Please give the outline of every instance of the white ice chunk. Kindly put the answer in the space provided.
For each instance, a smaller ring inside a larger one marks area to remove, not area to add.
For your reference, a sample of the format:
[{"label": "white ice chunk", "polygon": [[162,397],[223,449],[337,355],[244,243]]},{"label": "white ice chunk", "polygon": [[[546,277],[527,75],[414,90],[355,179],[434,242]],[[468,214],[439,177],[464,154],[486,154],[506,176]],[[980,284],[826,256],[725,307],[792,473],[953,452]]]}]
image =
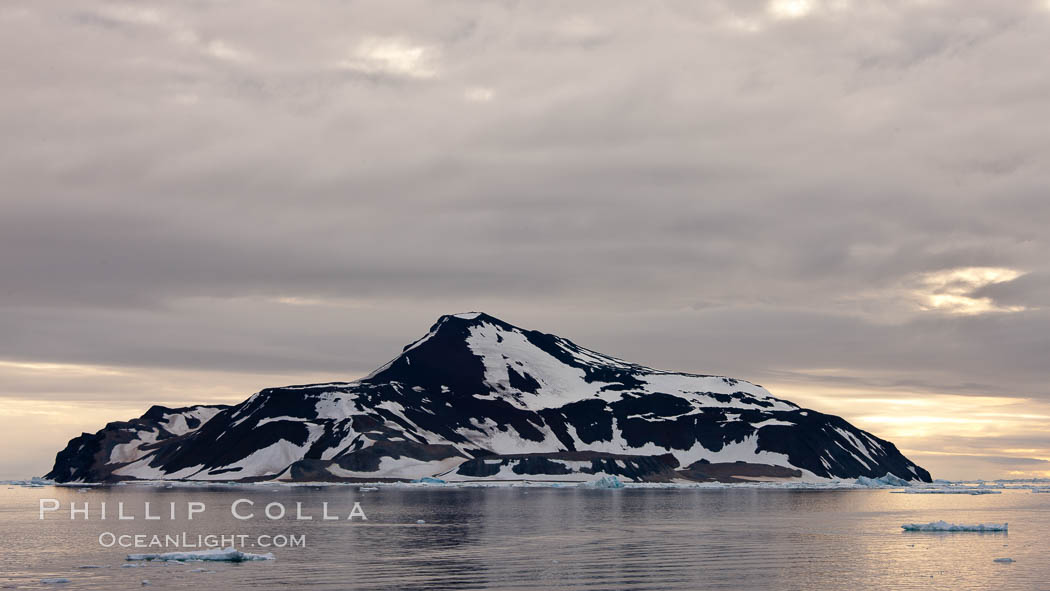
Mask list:
[{"label": "white ice chunk", "polygon": [[863,476],[860,477],[854,482],[858,485],[872,488],[895,487],[903,487],[910,486],[909,482],[898,477],[891,473],[885,475],[877,478],[871,478]]},{"label": "white ice chunk", "polygon": [[580,486],[591,488],[610,489],[617,489],[626,487],[616,476],[611,476],[607,475],[595,480],[581,484]]},{"label": "white ice chunk", "polygon": [[900,526],[907,531],[932,532],[1004,532],[1008,531],[1008,523],[1003,523],[999,524],[995,523],[983,524],[952,524],[942,520],[923,524],[911,523]]},{"label": "white ice chunk", "polygon": [[961,494],[974,495],[997,494],[1001,494],[1001,491],[996,490],[973,488],[923,488],[919,489],[913,488],[897,491],[892,491],[892,494]]},{"label": "white ice chunk", "polygon": [[151,561],[155,560],[164,561],[216,561],[237,562],[267,560],[275,560],[273,553],[259,554],[246,553],[231,547],[221,549],[217,548],[208,550],[185,552],[173,552],[154,554],[127,554],[127,560],[135,561],[142,560]]}]

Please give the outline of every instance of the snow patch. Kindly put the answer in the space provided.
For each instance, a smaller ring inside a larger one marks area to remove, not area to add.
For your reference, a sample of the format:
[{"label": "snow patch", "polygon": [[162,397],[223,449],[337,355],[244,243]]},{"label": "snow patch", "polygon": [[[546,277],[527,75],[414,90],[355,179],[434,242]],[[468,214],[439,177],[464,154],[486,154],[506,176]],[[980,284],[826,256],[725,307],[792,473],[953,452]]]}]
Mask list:
[{"label": "snow patch", "polygon": [[766,426],[775,426],[779,425],[786,426],[791,426],[793,427],[797,425],[791,422],[775,419],[768,419],[751,425],[756,430]]}]

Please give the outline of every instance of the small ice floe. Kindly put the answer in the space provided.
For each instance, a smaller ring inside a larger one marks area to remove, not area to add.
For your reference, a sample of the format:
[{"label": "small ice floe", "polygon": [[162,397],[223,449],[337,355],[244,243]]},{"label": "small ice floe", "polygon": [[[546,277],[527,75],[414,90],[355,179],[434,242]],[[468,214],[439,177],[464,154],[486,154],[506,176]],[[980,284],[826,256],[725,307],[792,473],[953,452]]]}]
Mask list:
[{"label": "small ice floe", "polygon": [[415,483],[432,484],[446,484],[446,481],[438,478],[428,477],[423,477],[412,481]]},{"label": "small ice floe", "polygon": [[418,519],[417,521],[416,519],[416,524],[425,524],[426,522],[426,521],[422,519]]},{"label": "small ice floe", "polygon": [[108,565],[80,565],[76,567],[79,569],[94,569],[109,568]]},{"label": "small ice floe", "polygon": [[141,585],[143,586],[147,586],[151,585],[151,582],[149,580],[145,579],[141,581]]},{"label": "small ice floe", "polygon": [[198,573],[214,573],[215,571],[202,568],[197,568],[189,571],[189,572]]},{"label": "small ice floe", "polygon": [[362,487],[358,488],[359,492],[366,492],[379,491],[378,487]]},{"label": "small ice floe", "polygon": [[129,564],[125,564],[121,565],[121,568],[126,568],[141,567],[144,565],[140,563],[127,563]]},{"label": "small ice floe", "polygon": [[1050,488],[1035,488],[1030,490],[1033,493],[1050,493]]},{"label": "small ice floe", "polygon": [[65,578],[45,578],[40,580],[41,583],[46,584],[62,584],[69,583],[71,579]]},{"label": "small ice floe", "polygon": [[998,524],[994,523],[986,524],[952,524],[942,520],[923,524],[903,524],[901,527],[906,531],[931,532],[1004,532],[1008,531],[1008,524],[1004,523]]},{"label": "small ice floe", "polygon": [[1012,558],[1008,557],[1005,557],[1001,558],[996,558],[992,561],[994,562],[999,563],[1012,563],[1016,561]]},{"label": "small ice floe", "polygon": [[596,480],[584,483],[580,485],[584,487],[606,489],[617,489],[624,488],[624,484],[615,476],[603,476]]},{"label": "small ice floe", "polygon": [[218,548],[192,552],[173,552],[154,554],[127,554],[127,560],[132,561],[144,560],[149,561],[217,561],[236,562],[270,560],[276,559],[272,553],[260,554],[255,554],[239,551],[232,547],[222,549]]},{"label": "small ice floe", "polygon": [[906,487],[911,485],[909,482],[898,477],[891,473],[887,473],[886,475],[876,478],[861,476],[856,479],[855,484],[860,486],[872,488],[895,487]]},{"label": "small ice floe", "polygon": [[1003,491],[983,488],[909,488],[903,490],[895,491],[891,491],[891,494],[958,494],[975,495],[1002,494]]}]

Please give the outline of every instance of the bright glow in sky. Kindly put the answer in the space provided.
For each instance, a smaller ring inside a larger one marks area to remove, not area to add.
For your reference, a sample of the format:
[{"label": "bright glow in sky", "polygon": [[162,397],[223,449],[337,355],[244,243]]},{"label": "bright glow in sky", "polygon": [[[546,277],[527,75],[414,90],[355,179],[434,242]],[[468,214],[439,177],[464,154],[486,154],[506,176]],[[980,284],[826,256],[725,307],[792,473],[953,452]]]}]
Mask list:
[{"label": "bright glow in sky", "polygon": [[769,5],[769,10],[772,15],[778,18],[786,18],[791,19],[804,17],[814,10],[814,0],[772,0]]},{"label": "bright glow in sky", "polygon": [[[842,416],[855,425],[893,443],[907,456],[931,471],[935,478],[953,479],[1050,477],[1050,442],[1044,435],[1050,431],[1050,404],[1023,398],[988,396],[965,396],[925,391],[855,389],[791,383],[765,385],[775,394],[823,412]],[[1020,448],[1011,447],[1020,441],[1042,441],[1041,446]]]},{"label": "bright glow in sky", "polygon": [[[840,415],[859,427],[895,443],[902,452],[941,479],[1050,477],[1050,446],[1011,448],[1012,442],[1044,440],[1050,429],[1050,404],[1014,397],[970,396],[925,392],[830,387],[796,378],[782,382],[763,384],[775,395],[821,412]],[[69,439],[83,431],[94,432],[110,421],[139,417],[151,404],[178,406],[201,403],[237,404],[262,387],[301,383],[318,383],[350,377],[321,374],[271,375],[123,368],[101,366],[0,361],[0,387],[31,383],[39,395],[55,399],[45,405],[34,399],[5,398],[0,425],[0,478],[19,478],[46,473],[55,455]],[[827,377],[842,373],[836,369],[806,369],[796,374]],[[145,391],[151,402],[139,402]]]},{"label": "bright glow in sky", "polygon": [[370,37],[361,41],[355,49],[351,58],[340,62],[340,66],[349,69],[371,74],[383,74],[416,78],[430,78],[435,76],[436,72],[430,64],[431,50],[401,38],[392,38]]},{"label": "bright glow in sky", "polygon": [[989,297],[975,297],[974,293],[981,288],[990,285],[1012,281],[1022,276],[1022,272],[1013,269],[985,267],[972,267],[951,269],[923,274],[918,281],[922,285],[916,292],[922,308],[951,314],[976,315],[991,312],[1018,312],[1025,309],[1021,306],[999,306]]}]

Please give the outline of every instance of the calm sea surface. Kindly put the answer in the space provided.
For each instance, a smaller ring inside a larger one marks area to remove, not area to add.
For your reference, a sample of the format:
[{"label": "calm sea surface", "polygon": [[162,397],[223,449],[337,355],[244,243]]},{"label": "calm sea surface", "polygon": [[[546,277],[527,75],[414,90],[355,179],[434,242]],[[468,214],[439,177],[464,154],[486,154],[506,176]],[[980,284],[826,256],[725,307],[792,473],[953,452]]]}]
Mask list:
[{"label": "calm sea surface", "polygon": [[[123,486],[78,491],[70,488],[6,488],[0,488],[0,588],[141,589],[145,579],[156,589],[301,589],[650,589],[654,590],[739,589],[1050,589],[1050,495],[1014,490],[995,495],[904,495],[882,490],[863,491],[634,489],[592,490],[577,488],[390,488],[361,493],[357,487],[156,488]],[[240,563],[133,563],[141,566],[125,567],[127,553],[175,551],[179,548],[104,548],[98,540],[101,533],[153,535],[243,534],[249,536],[245,552],[274,552],[275,561]],[[901,523],[942,520],[959,523],[1010,522],[1009,534],[945,533],[903,533]],[[252,548],[259,536],[304,536],[306,548]],[[329,502],[329,514],[345,517],[359,501],[368,521],[321,521],[322,502]],[[230,516],[231,503],[242,497],[251,500],[255,518],[243,522]],[[91,520],[69,521],[69,502],[89,503]],[[262,510],[270,502],[280,502],[289,512],[283,521],[266,520]],[[39,498],[58,498],[62,509],[38,519]],[[206,511],[186,520],[186,502],[204,502]],[[135,521],[115,521],[115,503],[122,502]],[[143,521],[145,500],[164,520]],[[297,501],[312,521],[294,520]],[[100,502],[107,502],[108,520],[97,520]],[[68,578],[69,583],[41,584],[44,578]],[[170,520],[170,502],[176,503],[176,520]],[[1006,556],[1017,562],[1003,564],[992,561]]]}]

